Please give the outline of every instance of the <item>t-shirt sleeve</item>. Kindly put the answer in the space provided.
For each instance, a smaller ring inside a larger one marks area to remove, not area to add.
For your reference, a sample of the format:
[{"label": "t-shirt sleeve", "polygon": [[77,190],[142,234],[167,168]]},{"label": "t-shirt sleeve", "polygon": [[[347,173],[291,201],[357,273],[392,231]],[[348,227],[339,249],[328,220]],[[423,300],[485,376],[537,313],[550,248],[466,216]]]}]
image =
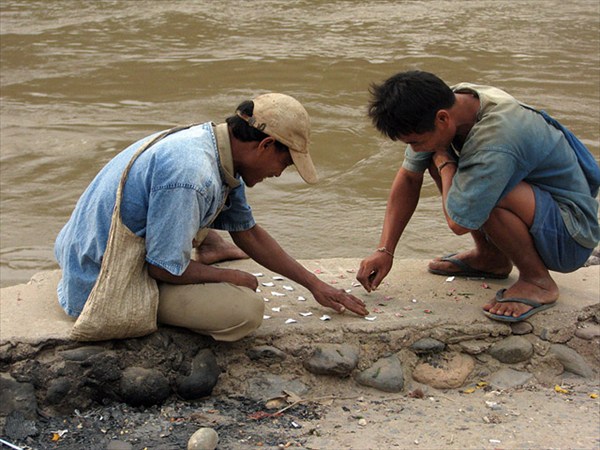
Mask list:
[{"label": "t-shirt sleeve", "polygon": [[453,179],[452,185],[449,191],[446,206],[447,212],[452,220],[463,227],[473,230],[479,229],[487,220],[492,210],[505,194],[515,186],[508,186],[518,166],[516,159],[512,154],[501,150],[483,149],[472,155],[461,155],[457,171]]},{"label": "t-shirt sleeve", "polygon": [[402,165],[402,167],[411,172],[424,173],[430,166],[433,153],[429,152],[415,152],[410,145],[407,145],[405,152],[405,156]]},{"label": "t-shirt sleeve", "polygon": [[240,185],[230,191],[226,204],[211,226],[213,228],[232,232],[248,230],[255,225],[255,220],[250,206],[247,202],[245,194],[245,186],[242,179]]},{"label": "t-shirt sleeve", "polygon": [[192,241],[200,226],[200,218],[206,216],[208,206],[197,190],[191,188],[177,187],[175,188],[165,188],[152,192],[150,196],[147,216],[146,239],[146,261],[165,270],[176,276],[183,274],[190,262],[192,247]]}]

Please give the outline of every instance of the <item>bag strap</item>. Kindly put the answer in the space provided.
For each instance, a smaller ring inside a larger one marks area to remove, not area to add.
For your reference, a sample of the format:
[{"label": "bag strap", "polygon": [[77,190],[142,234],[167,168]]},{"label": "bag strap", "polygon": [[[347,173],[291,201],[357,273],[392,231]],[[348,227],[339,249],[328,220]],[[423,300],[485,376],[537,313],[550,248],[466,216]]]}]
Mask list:
[{"label": "bag strap", "polygon": [[126,181],[131,168],[136,159],[147,149],[167,136],[182,130],[198,125],[199,124],[195,123],[181,126],[177,126],[162,132],[153,138],[145,142],[134,154],[122,174],[116,195],[116,199],[113,211],[112,220],[120,219],[120,215],[122,196]]}]

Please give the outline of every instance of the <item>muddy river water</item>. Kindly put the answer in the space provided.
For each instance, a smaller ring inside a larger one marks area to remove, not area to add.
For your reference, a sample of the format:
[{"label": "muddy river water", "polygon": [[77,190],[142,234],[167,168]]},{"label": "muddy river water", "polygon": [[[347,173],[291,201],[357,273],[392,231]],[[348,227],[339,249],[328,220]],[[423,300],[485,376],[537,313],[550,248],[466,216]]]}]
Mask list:
[{"label": "muddy river water", "polygon": [[[473,0],[373,1],[269,0],[263,1],[151,0],[2,0],[0,7],[0,84],[1,90],[0,151],[0,277],[2,286],[27,281],[34,272],[57,267],[53,255],[53,240],[71,212],[79,196],[103,164],[131,142],[147,134],[178,124],[211,120],[218,121],[231,114],[238,102],[268,91],[281,91],[297,97],[306,107],[312,119],[312,152],[322,181],[314,187],[305,185],[293,169],[248,191],[257,220],[273,234],[293,256],[302,259],[367,256],[377,245],[389,187],[403,156],[404,145],[387,141],[376,133],[365,115],[369,85],[402,70],[419,69],[435,72],[450,84],[463,81],[500,86],[521,100],[550,112],[579,135],[597,157],[599,152],[600,94],[600,7],[597,0]],[[469,247],[468,238],[453,236],[440,216],[440,201],[431,182],[427,184],[414,218],[399,244],[398,255],[407,258],[425,258]]]}]

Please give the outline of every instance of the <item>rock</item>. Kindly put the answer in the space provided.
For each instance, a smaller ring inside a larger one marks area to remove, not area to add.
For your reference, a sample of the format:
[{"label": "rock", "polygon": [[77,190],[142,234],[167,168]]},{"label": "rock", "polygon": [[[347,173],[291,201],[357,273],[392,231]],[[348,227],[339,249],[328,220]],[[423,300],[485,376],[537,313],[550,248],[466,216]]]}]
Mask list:
[{"label": "rock", "polygon": [[488,352],[496,359],[501,362],[511,364],[521,362],[529,359],[533,354],[533,346],[529,341],[522,337],[518,336],[510,336],[493,345]]},{"label": "rock", "polygon": [[424,362],[416,366],[412,375],[415,380],[422,383],[438,389],[457,388],[463,385],[463,384],[476,365],[470,356],[458,353],[453,354],[445,355],[437,361],[430,361]]},{"label": "rock", "polygon": [[204,349],[199,351],[192,361],[192,367],[190,375],[178,377],[176,382],[178,395],[187,400],[191,400],[207,396],[211,394],[214,387],[217,383],[221,370],[213,353],[210,349]]},{"label": "rock", "polygon": [[37,419],[37,410],[38,406],[35,394],[35,390],[33,385],[29,383],[21,383],[12,378],[9,374],[4,373],[0,373],[0,417],[7,417],[12,411],[20,411],[26,419]]},{"label": "rock", "polygon": [[533,331],[533,327],[529,322],[525,321],[521,321],[521,322],[512,323],[510,324],[511,330],[513,335],[523,335],[531,333]]},{"label": "rock", "polygon": [[4,435],[13,441],[21,441],[30,436],[34,436],[38,434],[38,431],[34,420],[27,420],[21,411],[15,410],[8,415],[4,426]]},{"label": "rock", "polygon": [[258,360],[260,359],[265,360],[282,361],[286,358],[286,354],[282,351],[272,346],[265,345],[261,346],[258,346],[248,349],[246,353],[248,357],[252,360]]},{"label": "rock", "polygon": [[533,375],[527,372],[523,372],[508,368],[506,369],[502,369],[491,376],[489,380],[489,384],[493,387],[499,389],[506,389],[523,385],[531,379]]},{"label": "rock", "polygon": [[558,384],[560,384],[558,378],[564,371],[563,366],[555,355],[547,355],[534,362],[529,370],[541,384],[548,386]]},{"label": "rock", "polygon": [[444,343],[432,338],[424,338],[419,340],[412,344],[410,348],[417,354],[438,353],[442,352],[446,348]]},{"label": "rock", "polygon": [[66,377],[60,377],[50,381],[48,387],[46,395],[46,399],[49,404],[57,404],[61,402],[67,395],[70,389],[72,384],[70,380]]},{"label": "rock", "polygon": [[167,399],[171,392],[169,384],[167,380],[158,370],[133,366],[126,369],[123,373],[120,385],[120,391],[123,401],[133,406],[149,406],[163,403]]},{"label": "rock", "polygon": [[127,442],[122,441],[118,440],[111,440],[107,445],[106,450],[133,450],[133,446]]},{"label": "rock", "polygon": [[304,367],[309,371],[315,374],[324,375],[333,375],[341,377],[346,377],[355,369],[358,364],[359,350],[357,347],[343,344],[320,344],[315,350],[312,356],[308,359],[304,361]]},{"label": "rock", "polygon": [[191,437],[188,442],[187,450],[213,450],[217,448],[218,442],[218,434],[214,429],[210,428],[199,428]]},{"label": "rock", "polygon": [[398,392],[402,391],[404,384],[404,379],[402,367],[399,359],[394,355],[389,357],[380,359],[372,366],[357,375],[356,380],[359,384],[372,387],[385,392]]},{"label": "rock", "polygon": [[459,343],[458,345],[463,352],[473,355],[478,355],[486,351],[491,345],[491,344],[485,341],[479,340],[470,340],[464,341]]},{"label": "rock", "polygon": [[249,379],[245,394],[249,398],[256,401],[265,401],[283,395],[284,391],[291,391],[298,395],[302,395],[308,392],[308,386],[297,380],[289,380],[277,375],[269,374],[261,374],[259,376]]},{"label": "rock", "polygon": [[578,337],[585,340],[591,340],[595,338],[600,337],[600,325],[596,324],[586,324],[576,329],[575,334]]},{"label": "rock", "polygon": [[585,378],[589,378],[593,377],[593,371],[581,355],[580,355],[574,350],[562,344],[555,344],[550,347],[549,354],[555,355],[563,366],[565,370]]},{"label": "rock", "polygon": [[72,349],[59,351],[58,354],[64,359],[70,361],[81,362],[85,361],[92,356],[106,351],[105,347],[95,346],[85,346]]}]

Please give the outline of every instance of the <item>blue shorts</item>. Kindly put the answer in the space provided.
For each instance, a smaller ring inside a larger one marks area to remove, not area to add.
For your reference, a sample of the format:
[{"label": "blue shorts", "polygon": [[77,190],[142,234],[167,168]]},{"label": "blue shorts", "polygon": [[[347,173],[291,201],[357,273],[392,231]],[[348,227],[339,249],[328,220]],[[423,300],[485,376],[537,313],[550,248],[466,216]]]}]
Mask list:
[{"label": "blue shorts", "polygon": [[572,272],[583,266],[591,254],[593,250],[580,245],[570,235],[564,223],[557,203],[548,192],[532,186],[535,196],[535,214],[533,224],[529,231],[533,238],[535,246],[543,262],[549,270],[565,273]]}]

